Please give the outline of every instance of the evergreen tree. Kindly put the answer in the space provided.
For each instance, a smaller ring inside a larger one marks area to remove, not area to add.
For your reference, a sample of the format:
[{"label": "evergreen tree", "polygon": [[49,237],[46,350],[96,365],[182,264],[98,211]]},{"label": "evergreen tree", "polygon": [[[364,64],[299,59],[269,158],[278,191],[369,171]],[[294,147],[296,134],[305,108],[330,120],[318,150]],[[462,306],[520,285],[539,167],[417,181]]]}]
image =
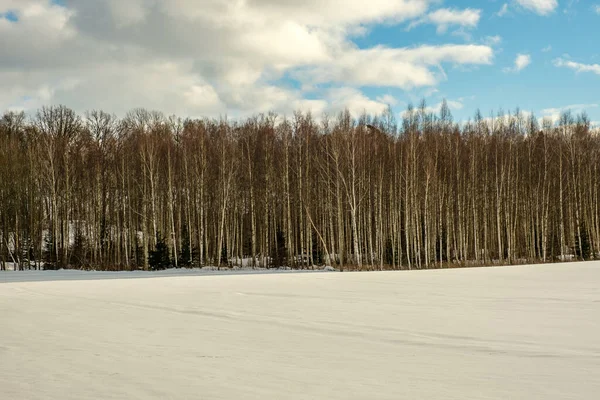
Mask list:
[{"label": "evergreen tree", "polygon": [[70,254],[70,265],[76,267],[81,267],[89,265],[87,258],[87,253],[88,247],[87,240],[84,235],[81,229],[77,229],[75,233],[74,242]]},{"label": "evergreen tree", "polygon": [[287,249],[285,243],[285,235],[283,231],[279,229],[276,234],[276,244],[272,250],[270,266],[275,268],[287,266],[289,265],[289,261],[287,255]]},{"label": "evergreen tree", "polygon": [[575,240],[575,252],[578,258],[582,260],[589,260],[591,256],[590,241],[587,232],[587,230],[584,224],[582,224],[581,229],[581,247],[580,244],[579,235],[576,235]]},{"label": "evergreen tree", "polygon": [[389,238],[386,242],[384,254],[384,260],[385,264],[390,265],[394,264],[393,263],[395,254],[395,250],[392,242]]},{"label": "evergreen tree", "polygon": [[171,266],[171,263],[169,255],[169,250],[168,246],[164,237],[158,235],[156,245],[154,250],[150,251],[149,258],[149,265],[152,270],[163,270]]},{"label": "evergreen tree", "polygon": [[194,259],[193,250],[191,246],[191,242],[189,232],[187,225],[184,225],[182,229],[182,234],[181,247],[180,252],[178,256],[178,265],[187,268],[191,267],[192,263]]},{"label": "evergreen tree", "polygon": [[228,245],[224,244],[221,249],[220,261],[220,265],[223,266],[225,266],[229,264],[228,259],[228,251],[227,246]]}]

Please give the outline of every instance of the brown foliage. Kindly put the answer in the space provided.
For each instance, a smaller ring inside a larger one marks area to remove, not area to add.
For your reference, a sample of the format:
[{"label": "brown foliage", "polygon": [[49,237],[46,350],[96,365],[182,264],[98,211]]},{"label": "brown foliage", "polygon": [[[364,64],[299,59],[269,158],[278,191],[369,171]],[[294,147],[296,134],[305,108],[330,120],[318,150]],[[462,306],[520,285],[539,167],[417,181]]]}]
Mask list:
[{"label": "brown foliage", "polygon": [[425,107],[408,109],[398,130],[391,112],[376,117],[362,116],[355,121],[347,112],[317,121],[309,114],[296,113],[291,120],[265,114],[241,122],[209,120],[181,120],[138,108],[121,120],[101,112],[90,112],[83,119],[65,107],[46,107],[29,121],[23,114],[7,113],[0,122],[0,262],[16,262],[23,266],[118,268],[149,268],[148,255],[164,237],[172,266],[238,265],[243,258],[255,265],[268,266],[275,258],[294,267],[310,267],[316,264],[347,265],[354,269],[423,268],[599,257],[600,241],[600,138],[590,128],[586,118],[565,114],[557,126],[546,124],[541,130],[534,118],[525,119],[520,113],[484,120],[478,112],[473,122],[456,125],[446,107],[439,117],[427,112]]}]

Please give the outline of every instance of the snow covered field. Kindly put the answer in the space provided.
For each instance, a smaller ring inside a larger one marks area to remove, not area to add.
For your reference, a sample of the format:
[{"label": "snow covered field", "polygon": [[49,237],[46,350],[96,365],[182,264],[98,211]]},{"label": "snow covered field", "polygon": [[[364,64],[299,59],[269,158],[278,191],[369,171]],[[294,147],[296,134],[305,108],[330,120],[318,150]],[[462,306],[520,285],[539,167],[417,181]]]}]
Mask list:
[{"label": "snow covered field", "polygon": [[[91,273],[69,272],[69,280],[51,280],[53,275],[0,272],[0,381],[0,399],[402,399],[600,399],[600,262],[573,264],[434,271],[350,273],[330,273],[162,276],[154,279],[98,279]],[[8,278],[12,274],[26,274],[21,279]]]},{"label": "snow covered field", "polygon": [[330,266],[326,267],[319,267],[319,270],[292,270],[288,268],[277,269],[251,268],[240,268],[236,269],[211,267],[207,267],[191,269],[170,269],[154,271],[122,271],[108,272],[104,271],[60,270],[55,271],[49,270],[35,270],[17,271],[11,270],[6,273],[0,272],[0,283],[19,282],[81,280],[131,279],[154,278],[196,276],[202,276],[262,274],[302,273],[325,272],[336,271]]}]

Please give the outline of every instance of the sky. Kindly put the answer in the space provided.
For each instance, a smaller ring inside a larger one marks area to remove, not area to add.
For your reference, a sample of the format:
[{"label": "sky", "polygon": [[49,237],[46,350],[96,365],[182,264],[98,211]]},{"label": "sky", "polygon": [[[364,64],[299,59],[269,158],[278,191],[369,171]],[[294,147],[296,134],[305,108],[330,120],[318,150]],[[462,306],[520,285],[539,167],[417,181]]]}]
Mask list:
[{"label": "sky", "polygon": [[79,112],[100,109],[121,116],[133,108],[142,107],[184,117],[243,117],[272,111],[289,117],[295,110],[334,114],[347,107],[354,114],[378,114],[390,106],[399,116],[410,103],[417,105],[423,99],[435,111],[445,98],[457,122],[470,119],[478,108],[484,116],[518,108],[555,121],[563,110],[586,112],[595,125],[600,123],[600,0],[227,0],[0,0],[0,111],[23,110],[31,114],[41,106],[63,104]]}]

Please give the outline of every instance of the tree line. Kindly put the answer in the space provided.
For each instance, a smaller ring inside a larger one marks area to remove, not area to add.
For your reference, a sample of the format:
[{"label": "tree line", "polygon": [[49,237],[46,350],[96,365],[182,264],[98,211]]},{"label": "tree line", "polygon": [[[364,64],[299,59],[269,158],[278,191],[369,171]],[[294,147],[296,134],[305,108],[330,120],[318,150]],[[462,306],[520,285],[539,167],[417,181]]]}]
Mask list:
[{"label": "tree line", "polygon": [[415,269],[489,263],[543,262],[600,258],[600,139],[585,114],[574,116],[566,111],[557,123],[547,120],[540,124],[537,119],[518,110],[485,118],[478,112],[469,122],[456,124],[445,101],[435,114],[423,102],[417,107],[409,106],[398,123],[390,109],[379,116],[351,116],[348,111],[316,119],[309,113],[296,113],[287,118],[268,113],[241,120],[213,119],[182,119],[143,109],[132,110],[122,119],[98,110],[79,115],[65,106],[44,107],[33,116],[7,111],[0,121],[0,268],[9,262],[22,268],[149,269],[200,266],[287,266],[304,269],[317,265],[370,269]]}]

